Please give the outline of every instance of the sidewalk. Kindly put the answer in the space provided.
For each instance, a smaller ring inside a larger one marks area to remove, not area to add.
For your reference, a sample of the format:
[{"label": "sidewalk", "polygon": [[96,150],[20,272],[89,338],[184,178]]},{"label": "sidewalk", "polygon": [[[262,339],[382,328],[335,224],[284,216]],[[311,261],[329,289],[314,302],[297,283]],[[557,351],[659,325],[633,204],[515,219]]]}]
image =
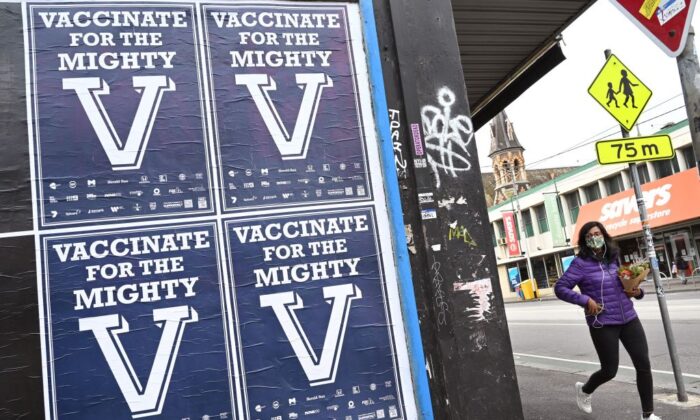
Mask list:
[{"label": "sidewalk", "polygon": [[[574,385],[577,381],[585,382],[586,376],[521,366],[516,366],[517,375],[525,420],[557,420],[561,419],[574,420],[611,420],[640,419],[641,413],[641,407],[635,384],[611,381],[601,386],[593,396],[593,414],[586,414],[580,411],[576,405]],[[700,407],[684,408],[658,401],[658,399],[675,393],[671,390],[664,390],[656,388],[655,393],[655,414],[666,420],[695,420],[700,419]],[[690,394],[692,400],[700,397]]]},{"label": "sidewalk", "polygon": [[[680,279],[676,278],[670,279],[662,279],[662,286],[666,294],[673,293],[691,291],[696,291],[700,290],[700,277],[694,276],[696,277],[688,277],[688,281],[686,285],[682,284]],[[655,290],[653,280],[650,278],[641,284],[642,288],[647,295],[655,294]],[[504,303],[511,303],[528,302],[519,298],[508,297],[504,299]],[[557,299],[554,294],[550,294],[537,299],[532,300],[529,302],[541,300],[553,300]]]}]

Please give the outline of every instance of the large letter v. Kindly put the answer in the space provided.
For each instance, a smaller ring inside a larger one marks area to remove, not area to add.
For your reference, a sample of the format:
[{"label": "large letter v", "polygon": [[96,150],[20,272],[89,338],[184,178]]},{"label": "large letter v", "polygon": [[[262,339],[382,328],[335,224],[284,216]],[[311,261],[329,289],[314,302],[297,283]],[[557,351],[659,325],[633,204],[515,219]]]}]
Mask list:
[{"label": "large letter v", "polygon": [[85,318],[79,320],[79,331],[92,331],[124,397],[132,413],[132,418],[138,418],[161,414],[175,362],[184,331],[185,324],[198,321],[198,313],[188,305],[168,308],[153,309],[153,318],[156,325],[162,329],[162,333],[150,374],[145,389],[140,382],[122,345],[118,335],[129,331],[129,325],[125,319],[119,315],[115,314]]},{"label": "large letter v", "polygon": [[334,382],[339,363],[352,300],[363,298],[361,290],[352,283],[323,287],[323,296],[327,303],[331,304],[331,312],[320,358],[314,351],[296,315],[296,310],[304,308],[303,300],[295,292],[284,292],[260,296],[261,307],[271,307],[279,321],[312,387]]},{"label": "large letter v", "polygon": [[248,89],[281,155],[283,160],[305,159],[307,152],[323,88],[334,86],[332,79],[323,73],[302,73],[296,75],[296,84],[304,91],[294,128],[291,137],[269,95],[270,91],[276,91],[276,83],[271,77],[265,74],[237,74],[234,81],[238,85],[245,85]]},{"label": "large letter v", "polygon": [[133,87],[142,95],[130,129],[126,142],[123,142],[117,133],[110,118],[105,109],[100,96],[110,93],[109,85],[103,80],[97,77],[69,78],[63,79],[63,90],[71,89],[75,91],[112,166],[112,170],[131,170],[140,168],[148,143],[157,112],[164,92],[175,90],[175,83],[169,78],[165,76],[133,76]]}]

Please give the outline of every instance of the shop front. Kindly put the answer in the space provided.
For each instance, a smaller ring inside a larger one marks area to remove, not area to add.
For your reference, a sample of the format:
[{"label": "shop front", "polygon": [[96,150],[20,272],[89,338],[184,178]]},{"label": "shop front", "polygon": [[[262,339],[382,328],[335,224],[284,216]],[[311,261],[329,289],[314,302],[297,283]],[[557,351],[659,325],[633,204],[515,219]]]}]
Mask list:
[{"label": "shop front", "polygon": [[[653,235],[653,244],[659,263],[659,270],[662,275],[668,277],[672,276],[673,265],[682,259],[687,264],[686,274],[690,275],[700,264],[700,208],[695,201],[700,195],[700,181],[695,170],[691,169],[642,185],[649,222]],[[624,264],[647,257],[649,247],[643,239],[641,223],[633,190],[630,189],[587,204],[581,207],[575,233],[573,237],[577,239],[580,226],[591,220],[597,220],[603,223],[620,248],[620,260]]]}]

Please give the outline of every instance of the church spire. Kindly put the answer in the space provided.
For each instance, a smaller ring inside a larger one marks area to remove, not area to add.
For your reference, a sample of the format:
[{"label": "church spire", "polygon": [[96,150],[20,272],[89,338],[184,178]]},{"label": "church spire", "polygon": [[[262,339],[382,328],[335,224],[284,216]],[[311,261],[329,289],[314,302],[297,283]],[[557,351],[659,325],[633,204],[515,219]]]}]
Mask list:
[{"label": "church spire", "polygon": [[524,149],[521,145],[513,128],[512,124],[508,118],[505,111],[501,111],[491,122],[491,145],[489,153],[489,157],[497,153],[510,149],[518,149],[524,152]]},{"label": "church spire", "polygon": [[489,156],[492,160],[492,166],[494,173],[496,183],[494,193],[494,204],[497,204],[510,198],[515,192],[519,193],[529,188],[523,153],[525,149],[522,147],[514,130],[513,125],[508,118],[505,111],[501,111],[491,122],[491,145]]}]

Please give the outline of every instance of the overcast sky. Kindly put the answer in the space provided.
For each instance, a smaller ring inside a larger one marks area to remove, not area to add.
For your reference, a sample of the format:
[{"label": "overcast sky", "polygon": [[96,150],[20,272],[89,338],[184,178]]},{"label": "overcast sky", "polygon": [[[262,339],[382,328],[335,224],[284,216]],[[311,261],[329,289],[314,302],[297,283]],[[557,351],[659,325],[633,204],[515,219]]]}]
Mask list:
[{"label": "overcast sky", "polygon": [[[669,57],[607,0],[599,0],[563,32],[563,47],[566,60],[549,73],[505,109],[525,150],[525,159],[528,169],[582,165],[595,159],[594,143],[563,153],[566,149],[606,136],[613,138],[620,137],[619,125],[586,91],[605,61],[604,50],[609,49],[642,81],[653,91],[652,97],[638,121],[641,136],[652,134],[670,122],[678,122],[687,118],[683,103],[682,92],[675,58]],[[480,165],[483,172],[491,172],[491,161],[487,156],[490,144],[489,123],[476,132],[476,138]],[[693,27],[700,28],[697,7],[693,19]],[[631,134],[636,136],[636,129]]]}]

